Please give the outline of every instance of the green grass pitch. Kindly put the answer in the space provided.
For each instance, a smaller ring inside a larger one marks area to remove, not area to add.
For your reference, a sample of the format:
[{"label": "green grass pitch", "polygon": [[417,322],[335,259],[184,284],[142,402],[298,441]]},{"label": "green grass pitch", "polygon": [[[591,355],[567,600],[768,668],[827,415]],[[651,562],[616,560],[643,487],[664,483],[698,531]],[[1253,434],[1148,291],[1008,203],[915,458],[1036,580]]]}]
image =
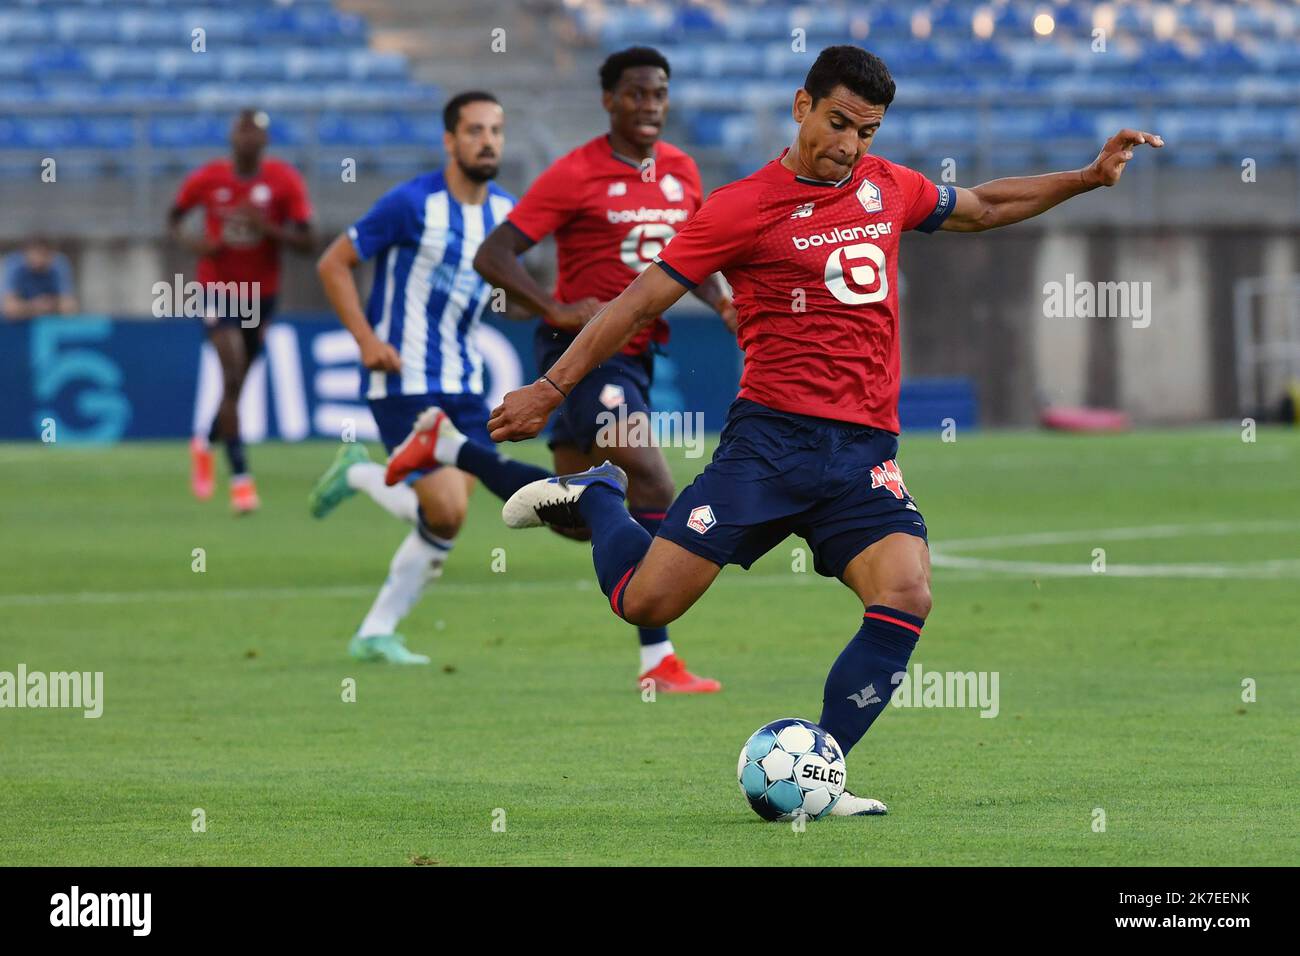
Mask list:
[{"label": "green grass pitch", "polygon": [[[412,648],[433,655],[430,668],[392,669],[349,661],[344,646],[379,584],[404,529],[360,495],[319,523],[306,515],[305,492],[333,452],[323,442],[251,449],[265,508],[253,518],[232,519],[222,496],[203,504],[189,498],[183,444],[142,444],[109,449],[0,445],[0,669],[104,671],[104,716],[88,720],[75,710],[0,710],[0,862],[8,864],[303,864],[308,865],[641,864],[1290,864],[1300,857],[1300,818],[1295,805],[1300,697],[1300,433],[1265,429],[1253,444],[1229,427],[1098,438],[1008,433],[904,437],[899,463],[932,531],[935,607],[913,661],[928,670],[998,672],[1000,713],[990,720],[974,709],[889,709],[847,761],[849,787],[889,802],[890,816],[792,825],[763,823],[747,808],[735,782],[736,753],[752,729],[779,716],[817,717],[826,668],[857,628],[862,610],[847,588],[796,568],[793,538],[748,573],[731,568],[672,632],[690,666],[725,682],[721,696],[643,701],[636,687],[636,641],[595,589],[587,548],[543,532],[508,532],[493,498],[481,489],[447,572],[402,627]],[[670,454],[680,484],[705,464]],[[342,701],[344,679],[356,679],[356,703]],[[536,443],[515,451],[540,462],[546,451]],[[1106,573],[1092,573],[1095,548],[1105,549]],[[206,552],[206,572],[192,571],[194,548]],[[203,809],[207,832],[193,832],[193,810]]]}]

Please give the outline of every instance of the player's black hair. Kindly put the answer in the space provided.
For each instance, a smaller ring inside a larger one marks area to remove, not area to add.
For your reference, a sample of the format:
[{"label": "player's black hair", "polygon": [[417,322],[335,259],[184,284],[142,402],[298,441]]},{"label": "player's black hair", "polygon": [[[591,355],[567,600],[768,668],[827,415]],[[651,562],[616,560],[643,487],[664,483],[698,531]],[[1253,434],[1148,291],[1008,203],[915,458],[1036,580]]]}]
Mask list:
[{"label": "player's black hair", "polygon": [[838,86],[843,86],[869,103],[887,108],[891,104],[896,92],[895,84],[887,67],[881,59],[868,51],[852,45],[836,45],[823,49],[810,69],[803,84],[804,88],[811,96],[814,104],[831,93]]},{"label": "player's black hair", "polygon": [[655,48],[640,46],[634,46],[616,52],[607,57],[599,69],[599,74],[602,90],[608,92],[614,90],[625,70],[645,66],[659,67],[664,70],[666,76],[671,76],[671,70],[668,60]]},{"label": "player's black hair", "polygon": [[454,133],[459,121],[461,109],[465,106],[475,102],[491,102],[499,105],[499,101],[494,94],[480,90],[472,90],[459,93],[448,100],[444,108],[443,117],[445,130],[449,133]]}]

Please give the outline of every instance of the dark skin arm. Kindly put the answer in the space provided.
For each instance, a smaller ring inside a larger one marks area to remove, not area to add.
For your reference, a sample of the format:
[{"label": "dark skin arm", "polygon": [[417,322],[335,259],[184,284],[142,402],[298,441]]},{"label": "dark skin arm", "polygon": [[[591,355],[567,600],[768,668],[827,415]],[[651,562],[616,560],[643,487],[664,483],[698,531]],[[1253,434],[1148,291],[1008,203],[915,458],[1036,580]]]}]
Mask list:
[{"label": "dark skin arm", "polygon": [[168,214],[166,231],[170,241],[197,256],[207,256],[216,254],[223,247],[219,241],[209,239],[205,233],[190,235],[183,233],[180,227],[182,222],[189,210],[184,210],[178,207],[172,207]]},{"label": "dark skin arm", "polygon": [[1133,158],[1133,147],[1144,144],[1157,148],[1163,147],[1163,139],[1157,135],[1125,128],[1110,139],[1093,162],[1082,169],[1036,176],[999,179],[971,188],[956,187],[956,202],[952,213],[941,228],[946,231],[975,232],[1012,224],[1040,214],[1068,199],[1101,186],[1112,186],[1117,183],[1127,162]]},{"label": "dark skin arm", "polygon": [[478,249],[473,264],[476,271],[493,286],[504,290],[512,303],[525,309],[528,315],[538,315],[559,328],[575,331],[581,328],[600,308],[600,301],[590,297],[568,304],[558,302],[533,279],[518,258],[535,244],[518,229],[506,222],[492,230]]},{"label": "dark skin arm", "polygon": [[550,368],[545,377],[528,386],[509,393],[493,413],[488,425],[493,441],[517,441],[533,437],[543,429],[549,416],[576,384],[598,365],[620,351],[628,341],[684,295],[687,289],[656,265],[651,264],[622,293],[609,303],[585,326],[558,361]]}]

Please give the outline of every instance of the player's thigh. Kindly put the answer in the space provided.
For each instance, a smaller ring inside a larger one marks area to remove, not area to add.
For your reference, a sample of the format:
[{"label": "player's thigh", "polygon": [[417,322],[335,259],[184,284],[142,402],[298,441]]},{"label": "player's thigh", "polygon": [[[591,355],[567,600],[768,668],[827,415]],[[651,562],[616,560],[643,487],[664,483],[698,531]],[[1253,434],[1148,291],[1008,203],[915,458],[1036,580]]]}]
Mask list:
[{"label": "player's thigh", "polygon": [[646,555],[623,587],[622,602],[623,614],[626,619],[641,626],[663,626],[677,619],[699,599],[714,581],[721,570],[720,565],[662,537],[656,537]]},{"label": "player's thigh", "polygon": [[867,606],[880,604],[925,618],[931,610],[930,582],[931,578],[929,549],[925,539],[916,535],[896,532],[885,536],[861,552],[849,562],[842,575],[843,580]]},{"label": "player's thigh", "polygon": [[475,482],[474,476],[455,468],[442,467],[419,478],[411,485],[417,496],[424,522],[436,533],[444,537],[453,537],[459,530],[467,514],[469,498]]},{"label": "player's thigh", "polygon": [[219,323],[208,328],[207,335],[218,357],[226,384],[239,384],[246,372],[249,359],[244,339],[237,324]]},{"label": "player's thigh", "polygon": [[674,495],[674,485],[670,469],[662,452],[658,447],[645,445],[625,445],[594,449],[595,455],[609,460],[624,470],[628,477],[629,483],[627,499],[629,508],[666,510],[672,502]]},{"label": "player's thigh", "polygon": [[551,445],[552,457],[555,473],[560,475],[571,474],[583,471],[597,464],[591,456],[573,444],[565,442]]}]

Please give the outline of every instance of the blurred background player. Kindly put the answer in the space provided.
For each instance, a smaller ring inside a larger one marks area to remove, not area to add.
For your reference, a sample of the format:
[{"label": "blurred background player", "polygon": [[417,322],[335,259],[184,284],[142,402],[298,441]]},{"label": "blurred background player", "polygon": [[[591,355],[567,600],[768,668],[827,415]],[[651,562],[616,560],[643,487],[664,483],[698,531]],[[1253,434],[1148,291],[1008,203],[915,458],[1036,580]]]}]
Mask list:
[{"label": "blurred background player", "polygon": [[[668,111],[670,63],[659,51],[646,47],[633,47],[611,54],[599,68],[603,106],[609,117],[609,130],[555,161],[529,188],[507,220],[487,238],[473,263],[480,274],[542,320],[536,328],[535,351],[539,371],[546,372],[601,304],[619,294],[654,258],[703,200],[697,165],[685,152],[660,139]],[[627,504],[633,517],[653,535],[674,495],[672,476],[662,452],[655,445],[619,443],[594,451],[602,413],[649,414],[655,350],[668,339],[668,324],[659,318],[577,385],[562,405],[549,438],[557,473],[576,472],[607,458],[623,468],[631,481]],[[653,679],[660,689],[672,692],[714,692],[722,687],[716,680],[693,676],[675,654],[666,628],[639,628],[641,680]],[[532,279],[517,257],[552,233],[556,238],[559,278],[554,296]],[[495,459],[468,466],[503,500],[541,472],[514,468]],[[716,275],[694,290],[734,331],[735,315],[727,289]]]},{"label": "blurred background player", "polygon": [[35,236],[25,242],[23,249],[6,257],[3,264],[3,277],[0,281],[0,312],[6,320],[14,321],[31,319],[44,315],[70,314],[76,312],[78,307],[74,291],[71,268],[65,255],[55,250],[50,242],[43,237]]},{"label": "blurred background player", "polygon": [[[280,248],[283,244],[301,253],[310,253],[317,243],[311,226],[312,210],[305,184],[298,171],[286,162],[263,156],[268,140],[269,120],[265,112],[246,108],[237,115],[230,132],[231,156],[200,167],[183,181],[168,217],[169,237],[198,256],[197,280],[209,293],[204,320],[208,337],[220,361],[223,378],[223,395],[208,434],[194,436],[191,442],[191,483],[194,495],[204,501],[213,494],[214,474],[210,442],[224,440],[231,477],[231,502],[236,514],[250,513],[260,506],[239,430],[238,401],[249,368],[261,350],[267,326],[275,309],[280,273]],[[181,233],[181,222],[195,206],[206,210],[203,234],[191,237]]]},{"label": "blurred background player", "polygon": [[[389,453],[407,437],[419,415],[431,406],[441,406],[463,431],[485,441],[489,410],[484,397],[483,360],[472,338],[492,290],[471,266],[481,242],[515,205],[515,198],[491,181],[498,171],[504,140],[504,113],[493,94],[470,90],[448,100],[444,113],[446,167],[397,186],[329,247],[318,262],[318,274],[340,320],[356,339],[365,369],[362,388]],[[310,494],[311,513],[320,518],[358,490],[364,490],[377,504],[412,527],[391,560],[388,577],[348,648],[354,659],[425,665],[430,658],[410,652],[396,629],[429,582],[439,576],[466,514],[474,479],[469,473],[436,465],[413,475],[409,484],[386,486],[384,466],[371,462],[362,445],[346,442]],[[363,311],[353,271],[363,259],[377,260],[368,307]]]}]

